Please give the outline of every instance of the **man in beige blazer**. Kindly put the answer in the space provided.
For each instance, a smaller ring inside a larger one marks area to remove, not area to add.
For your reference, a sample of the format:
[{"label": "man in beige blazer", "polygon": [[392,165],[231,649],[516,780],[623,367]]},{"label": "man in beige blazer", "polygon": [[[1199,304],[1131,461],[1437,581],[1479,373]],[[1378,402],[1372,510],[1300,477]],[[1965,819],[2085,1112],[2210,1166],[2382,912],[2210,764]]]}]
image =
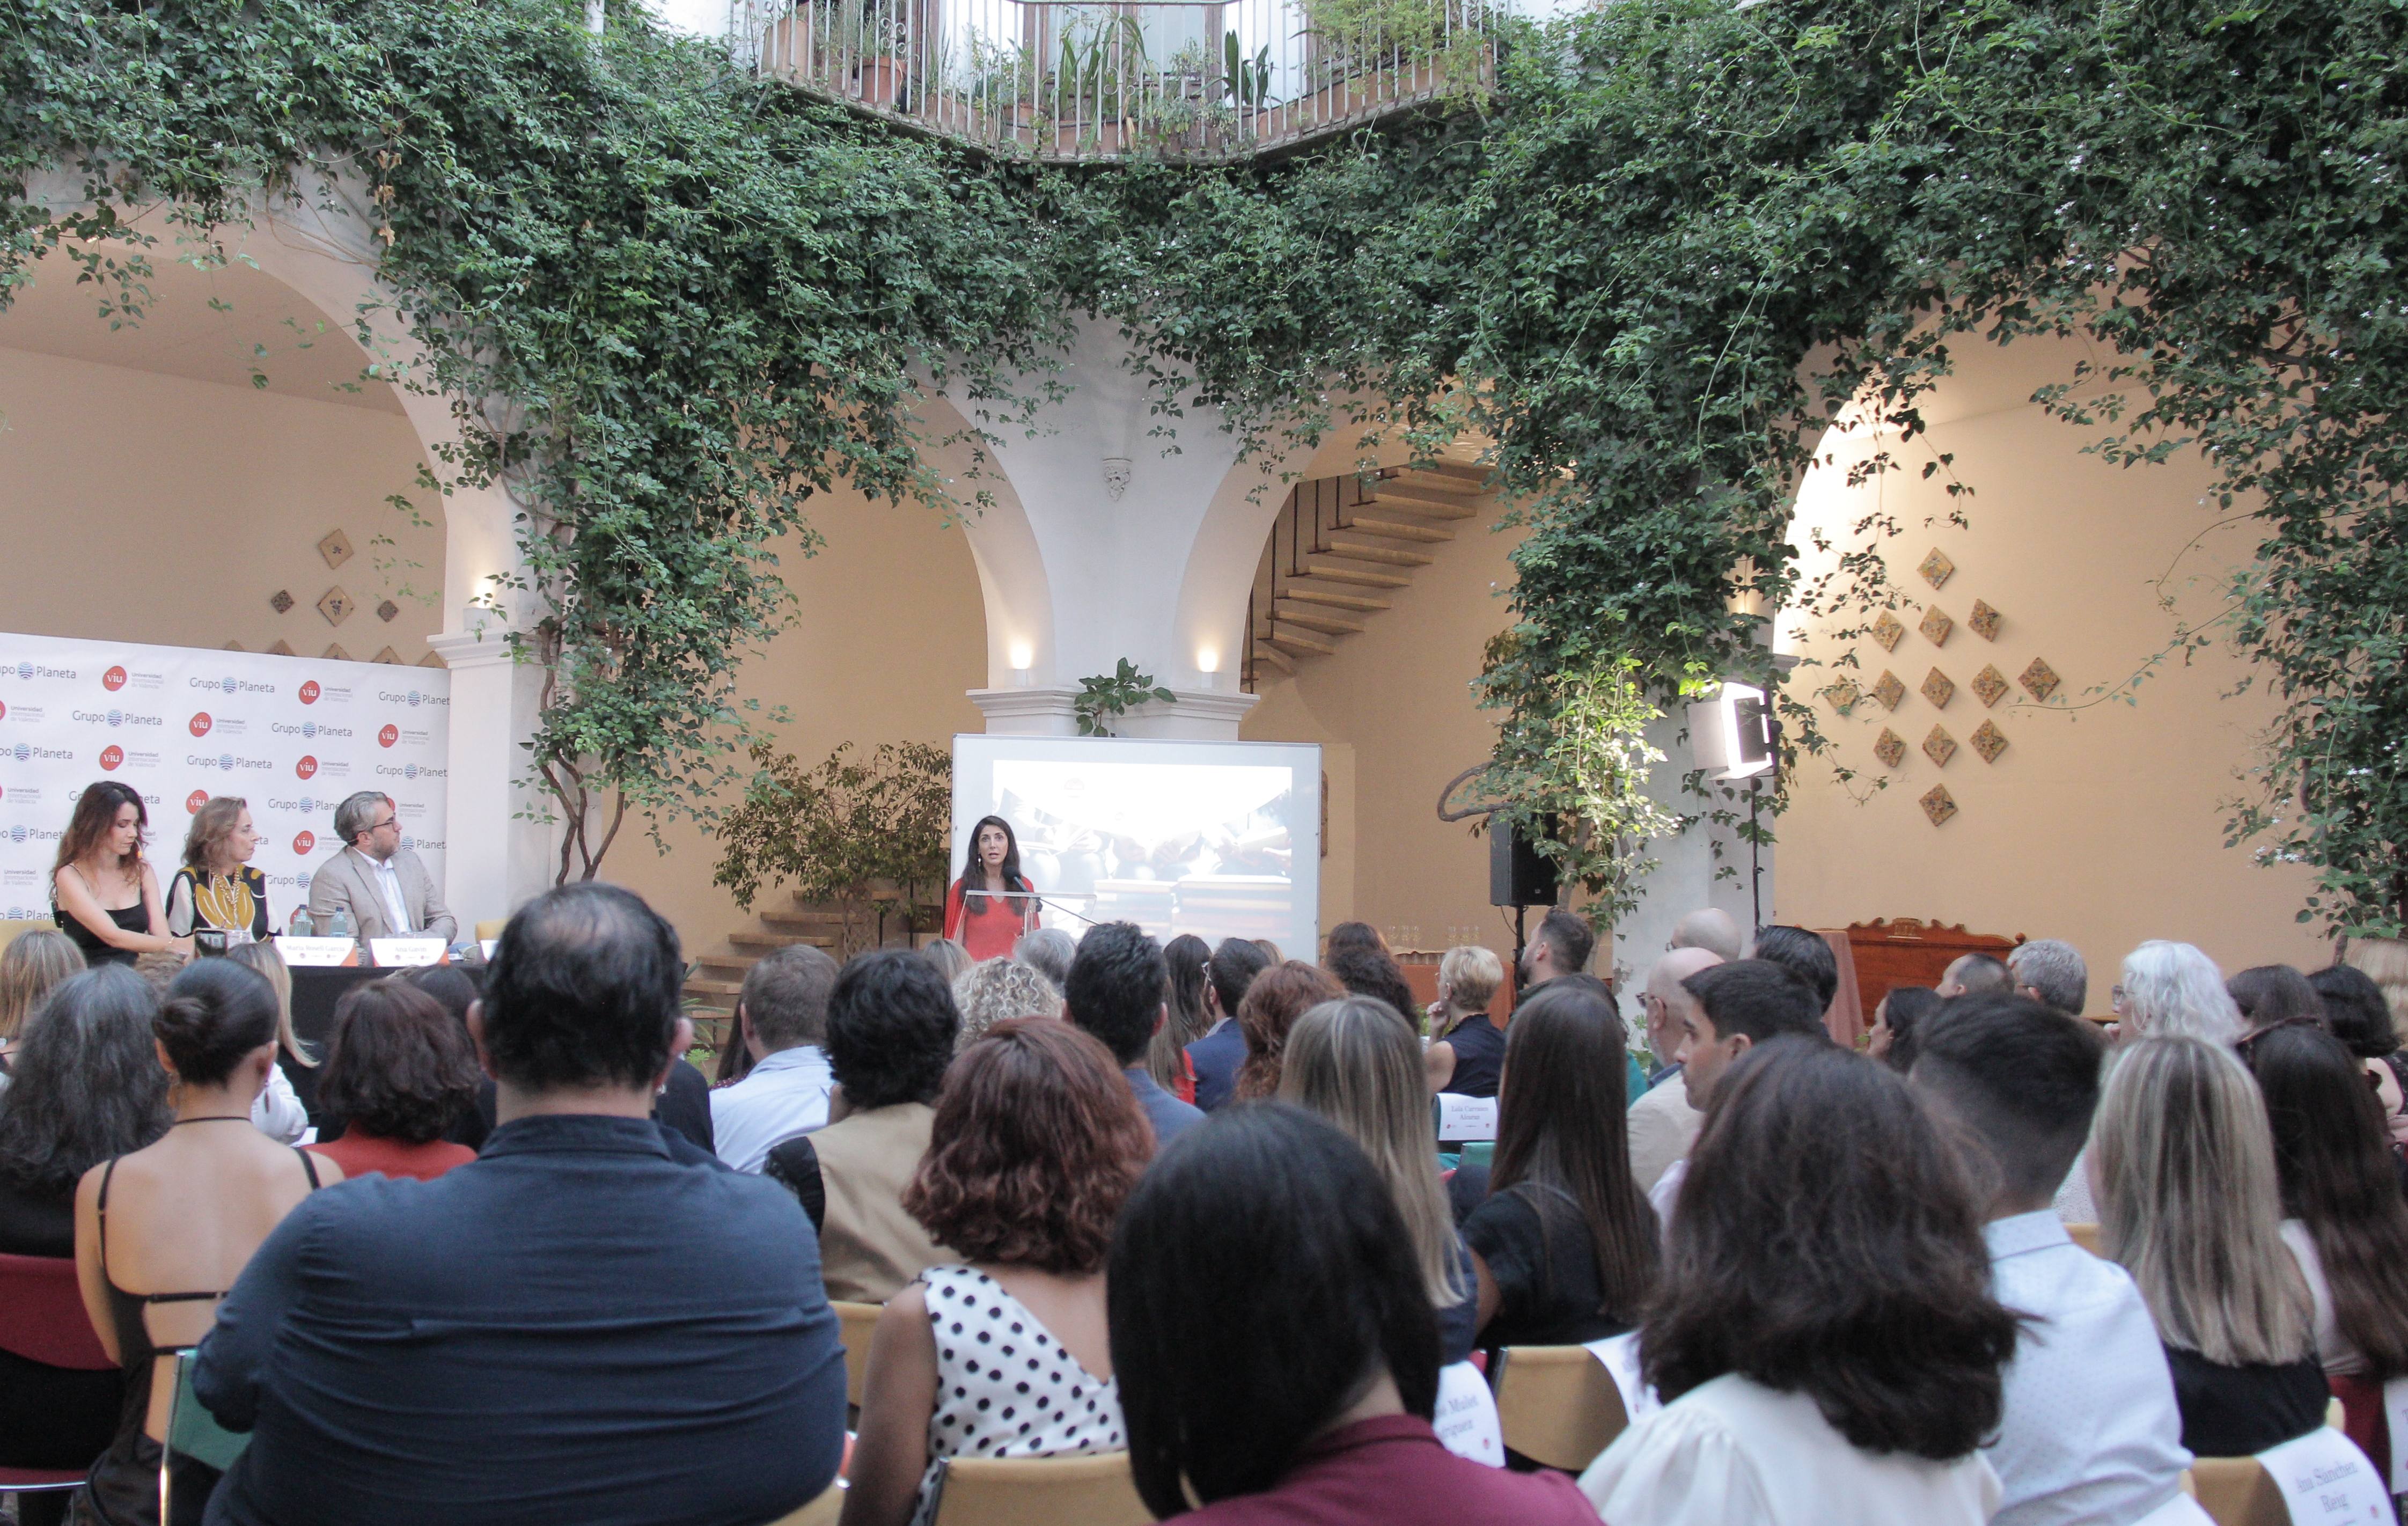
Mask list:
[{"label": "man in beige blazer", "polygon": [[349,797],[336,809],[336,835],[347,844],[318,868],[312,876],[308,905],[312,921],[322,929],[337,908],[348,912],[362,937],[420,936],[441,937],[448,944],[456,935],[456,921],[442,901],[431,876],[414,854],[401,846],[396,809],[390,796],[366,790]]}]

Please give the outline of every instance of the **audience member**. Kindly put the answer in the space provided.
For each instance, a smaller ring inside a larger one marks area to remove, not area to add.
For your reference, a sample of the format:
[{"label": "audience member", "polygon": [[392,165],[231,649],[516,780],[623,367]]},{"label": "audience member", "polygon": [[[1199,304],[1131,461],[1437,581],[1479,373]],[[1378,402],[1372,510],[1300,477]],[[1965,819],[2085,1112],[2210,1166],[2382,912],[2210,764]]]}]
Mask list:
[{"label": "audience member", "polygon": [[47,929],[27,929],[0,951],[0,1091],[7,1087],[14,1053],[27,1021],[58,985],[88,968],[79,951],[65,934]]},{"label": "audience member", "polygon": [[1112,1235],[1109,1279],[1110,1333],[1137,1490],[1154,1515],[1196,1526],[1263,1526],[1374,1521],[1385,1526],[1444,1526],[1509,1521],[1518,1526],[1596,1526],[1595,1517],[1562,1476],[1496,1470],[1448,1453],[1432,1430],[1440,1353],[1425,1271],[1389,1190],[1361,1150],[1333,1125],[1297,1109],[1276,1104],[1225,1110],[1169,1149],[1145,1176]]},{"label": "audience member", "polygon": [[252,1434],[211,1505],[219,1526],[431,1521],[477,1526],[540,1520],[635,1523],[767,1521],[817,1495],[835,1476],[842,1448],[845,1381],[836,1320],[822,1292],[814,1240],[786,1192],[724,1166],[649,1119],[652,1097],[692,1033],[679,1008],[683,969],[675,930],[628,891],[590,882],[555,889],[521,909],[505,928],[469,1029],[499,1087],[499,1124],[479,1159],[433,1182],[372,1179],[309,1200],[268,1238],[236,1283],[200,1354],[194,1389],[222,1425]]},{"label": "audience member", "polygon": [[325,1110],[347,1120],[340,1138],[308,1147],[339,1166],[347,1178],[370,1174],[431,1180],[477,1158],[476,1152],[441,1137],[459,1113],[474,1107],[480,1073],[466,1034],[435,999],[408,982],[388,978],[348,990],[336,1006],[328,1053],[318,1083]]},{"label": "audience member", "polygon": [[1385,937],[1368,922],[1350,920],[1337,924],[1324,941],[1324,968],[1328,968],[1327,961],[1340,954],[1352,951],[1371,951],[1384,954],[1389,951]]},{"label": "audience member", "polygon": [[[251,1104],[251,1121],[265,1134],[282,1144],[297,1144],[311,1125],[319,1060],[299,1039],[293,1026],[291,974],[276,943],[269,939],[234,946],[225,957],[260,973],[267,981],[277,999],[277,1061],[268,1072],[265,1087]],[[309,1080],[310,1097],[304,1098],[290,1077],[295,1073]]]},{"label": "audience member", "polygon": [[51,876],[52,915],[59,929],[77,945],[88,964],[119,963],[132,966],[142,953],[192,954],[193,939],[167,933],[158,881],[145,856],[148,813],[140,795],[123,783],[103,780],[88,786],[79,796],[59,846]]},{"label": "audience member", "polygon": [[2408,1032],[2408,939],[2347,938],[2343,943],[2338,960],[2360,971],[2372,979],[2383,994],[2396,1029]]},{"label": "audience member", "polygon": [[2338,963],[2307,977],[2323,1003],[2326,1026],[2352,1055],[2358,1057],[2380,1099],[2386,1132],[2396,1146],[2408,1143],[2408,1060],[2380,988],[2360,969]]},{"label": "audience member", "polygon": [[1228,1101],[1247,1053],[1245,1037],[1236,1016],[1254,979],[1273,962],[1255,943],[1230,937],[1216,947],[1207,967],[1206,1001],[1212,1022],[1204,1036],[1190,1044],[1186,1052],[1196,1081],[1196,1105],[1209,1113]]},{"label": "audience member", "polygon": [[[715,1151],[733,1170],[758,1173],[772,1145],[793,1135],[820,1128],[829,1122],[829,1094],[834,1083],[825,1048],[829,995],[838,974],[835,959],[816,946],[794,943],[756,960],[746,973],[734,1019],[739,1042],[752,1053],[753,1063],[743,1078],[709,1095]],[[951,985],[933,959],[939,979]]]},{"label": "audience member", "polygon": [[1558,906],[1548,911],[1523,951],[1519,970],[1519,1000],[1526,1000],[1530,993],[1549,981],[1568,975],[1584,972],[1598,942],[1593,925],[1585,915]]},{"label": "audience member", "polygon": [[348,915],[358,938],[426,935],[451,942],[457,930],[456,920],[443,903],[432,876],[410,848],[404,846],[394,800],[379,791],[364,790],[346,798],[334,812],[335,837],[343,844],[312,873],[307,909],[315,927],[323,932],[338,911]]},{"label": "audience member", "polygon": [[1438,1171],[1433,1115],[1421,1073],[1421,1054],[1411,1024],[1383,1001],[1359,995],[1316,1005],[1295,1023],[1286,1048],[1279,1098],[1330,1119],[1361,1147],[1385,1183],[1403,1220],[1426,1290],[1440,1319],[1442,1365],[1467,1360],[1473,1347],[1477,1319],[1476,1283],[1468,1250],[1456,1231]]},{"label": "audience member", "polygon": [[1023,934],[1013,944],[1011,958],[1040,972],[1058,992],[1066,984],[1070,967],[1076,954],[1077,943],[1068,932],[1058,929],[1038,929]]},{"label": "audience member", "polygon": [[993,959],[976,965],[953,983],[953,993],[962,1021],[955,1050],[966,1049],[996,1022],[1022,1017],[1060,1017],[1063,1009],[1059,989],[1034,967],[1010,959]]},{"label": "audience member", "polygon": [[1912,1071],[1923,1025],[1932,1019],[1943,1003],[1935,988],[1920,986],[1892,986],[1876,1006],[1873,1025],[1869,1034],[1868,1057],[1883,1061],[1898,1073],[1904,1074]]},{"label": "audience member", "polygon": [[2182,1419],[2150,1308],[2125,1270],[2075,1245],[2049,1203],[2083,1146],[2099,1097],[2102,1043],[2093,1025],[2013,995],[1963,998],[1921,1033],[1912,1082],[1962,1134],[1986,1202],[1986,1229],[1994,1296],[2024,1319],[2004,1374],[2004,1413],[1987,1453],[2004,1490],[1995,1522],[2004,1526],[2141,1520],[2173,1499],[2190,1458],[2180,1444]]},{"label": "audience member", "polygon": [[1151,1131],[1129,1089],[1113,1073],[1124,1063],[1089,1034],[1050,1019],[1017,1019],[996,1026],[952,1066],[937,1108],[938,1137],[902,1201],[933,1238],[959,1246],[969,1264],[929,1268],[888,1303],[871,1338],[859,1432],[842,1512],[843,1526],[896,1526],[933,1519],[941,1465],[952,1457],[1027,1457],[1117,1450],[1125,1446],[1107,1320],[1104,1267],[1113,1224],[1154,1149]]},{"label": "audience member", "polygon": [[2328,1021],[2324,1001],[2301,972],[2288,965],[2265,965],[2243,970],[2227,981],[2227,989],[2242,1017],[2244,1029],[2253,1033],[2287,1022],[2306,1019],[2321,1025]]},{"label": "audience member", "polygon": [[1742,957],[1745,943],[1736,922],[1730,914],[1717,908],[1709,907],[1684,914],[1676,925],[1669,944],[1669,950],[1698,949],[1713,953],[1721,962],[1734,962]]},{"label": "audience member", "polygon": [[1561,979],[1523,1004],[1511,1025],[1499,1100],[1498,1134],[1488,1196],[1464,1220],[1463,1234],[1475,1258],[1479,1337],[1485,1346],[1572,1344],[1599,1339],[1631,1328],[1656,1284],[1659,1242],[1656,1216],[1631,1175],[1627,1151],[1624,1028],[1610,997]]},{"label": "audience member", "polygon": [[2125,959],[2120,982],[2112,992],[2121,1042],[2142,1037],[2187,1035],[2228,1045],[2241,1038],[2245,1026],[2215,964],[2191,944],[2152,940],[2143,943]]},{"label": "audience member", "polygon": [[2401,1439],[2389,1436],[2383,1385],[2408,1375],[2408,1214],[2376,1102],[2362,1082],[2358,1060],[2335,1037],[2302,1023],[2271,1029],[2245,1045],[2270,1126],[2285,1221],[2280,1230],[2307,1281],[2314,1310],[2315,1338],[2330,1390],[2344,1402],[2348,1433],[2383,1467]]},{"label": "audience member", "polygon": [[1642,1369],[1666,1405],[1629,1427],[1581,1477],[1583,1492],[1612,1526],[1782,1526],[1845,1520],[1856,1526],[1976,1526],[1991,1519],[2001,1487],[1978,1448],[2001,1420],[2000,1366],[2014,1349],[2016,1317],[1990,1294],[1975,1196],[1928,1119],[1896,1075],[1827,1043],[1784,1039],[1747,1054],[1722,1078],[1670,1236],[1662,1290],[1641,1333]]},{"label": "audience member", "polygon": [[207,800],[194,815],[183,848],[183,863],[171,881],[165,900],[166,930],[179,937],[207,932],[217,948],[267,939],[271,929],[265,874],[249,864],[262,839],[254,827],[245,799],[217,796]]},{"label": "audience member", "polygon": [[[401,973],[399,977],[435,999],[466,1034],[466,1015],[480,994],[477,978],[456,965],[443,964],[414,968]],[[472,1106],[458,1113],[443,1136],[449,1142],[479,1151],[495,1125],[498,1087],[490,1074],[480,1073],[478,1095]]]},{"label": "audience member", "polygon": [[2014,984],[2008,966],[2003,960],[1984,953],[1970,953],[1951,960],[1935,990],[1944,1001],[1970,995],[2005,994],[2012,991]]},{"label": "audience member", "polygon": [[671,1060],[666,1079],[653,1095],[651,1116],[654,1122],[681,1135],[685,1141],[707,1155],[716,1155],[715,1132],[711,1111],[711,1088],[709,1079],[681,1054]]},{"label": "audience member", "polygon": [[2230,1050],[2192,1037],[2143,1039],[2122,1055],[2100,1102],[2089,1159],[2101,1208],[2100,1249],[2130,1274],[2155,1320],[2173,1380],[2186,1449],[2210,1457],[2251,1456],[2320,1427],[2329,1397],[2313,1343],[2313,1308],[2307,1284],[2280,1234],[2281,1205],[2265,1112],[2248,1073]]},{"label": "audience member", "polygon": [[2015,992],[2070,1016],[2084,1016],[2087,992],[2087,969],[2082,956],[2070,943],[2046,938],[2019,943],[2005,957]]},{"label": "audience member", "polygon": [[[114,1523],[159,1521],[163,1450],[175,1357],[208,1333],[210,1315],[265,1237],[318,1187],[343,1179],[339,1167],[274,1143],[251,1127],[250,1108],[274,1064],[279,1019],[274,991],[263,976],[228,959],[200,959],[177,976],[152,1019],[157,1052],[169,1071],[175,1119],[159,1141],[86,1171],[76,1194],[75,1249],[85,1307],[106,1350],[123,1366],[127,1393],[117,1435],[94,1464],[74,1507],[77,1519]],[[173,1523],[198,1522],[217,1479],[216,1469],[180,1451],[168,1468]]]},{"label": "audience member", "polygon": [[1801,928],[1775,924],[1757,929],[1752,958],[1770,962],[1789,972],[1813,994],[1819,1013],[1828,1010],[1837,995],[1839,977],[1836,957],[1828,942],[1820,935]]},{"label": "audience member", "polygon": [[[1687,1101],[1699,1112],[1710,1115],[1718,1081],[1730,1065],[1754,1046],[1785,1035],[1828,1042],[1822,1016],[1828,1004],[1784,965],[1761,957],[1712,966],[1684,978],[1680,986],[1692,1001],[1680,1015],[1684,1037],[1679,1053]],[[1658,1222],[1668,1231],[1675,1213],[1687,1168],[1686,1158],[1671,1162],[1646,1193]]]},{"label": "audience member", "polygon": [[1278,943],[1274,941],[1267,938],[1258,938],[1251,941],[1255,948],[1262,954],[1266,961],[1266,967],[1272,967],[1287,961]]},{"label": "audience member", "polygon": [[1208,1000],[1211,944],[1192,934],[1181,934],[1165,945],[1167,1021],[1152,1035],[1144,1062],[1157,1085],[1191,1105],[1195,1102],[1195,1075],[1185,1052],[1187,1045],[1202,1038],[1213,1023]]},{"label": "audience member", "polygon": [[[79,1177],[101,1161],[141,1149],[160,1138],[170,1123],[165,1073],[157,1060],[151,1021],[158,1003],[150,986],[128,970],[107,967],[63,981],[28,1021],[17,1055],[14,1084],[0,1097],[0,1254],[67,1260],[75,1255],[75,1196]],[[0,1349],[0,1468],[87,1469],[117,1435],[126,1383],[123,1372],[63,1369]],[[22,1521],[62,1519],[64,1498],[21,1495]]]},{"label": "audience member", "polygon": [[1381,1001],[1406,1016],[1417,1035],[1422,1031],[1417,1002],[1398,961],[1384,949],[1348,948],[1333,950],[1323,965],[1347,992]]},{"label": "audience member", "polygon": [[1441,957],[1437,984],[1438,1001],[1429,1012],[1434,1040],[1424,1053],[1427,1090],[1478,1098],[1495,1098],[1506,1037],[1490,1019],[1489,1009],[1504,978],[1503,965],[1493,951],[1478,945],[1463,945],[1449,950]]},{"label": "audience member", "polygon": [[1236,1077],[1231,1095],[1237,1101],[1264,1099],[1277,1095],[1285,1044],[1295,1021],[1313,1006],[1346,996],[1344,988],[1322,969],[1297,961],[1289,961],[1266,969],[1254,978],[1239,1009],[1238,1021],[1248,1053]]},{"label": "audience member", "polygon": [[922,947],[919,952],[950,986],[956,981],[978,962],[972,959],[967,948],[955,939],[940,938]]},{"label": "audience member", "polygon": [[897,949],[861,954],[844,966],[826,1000],[825,1030],[829,1059],[844,1098],[845,1115],[823,1130],[787,1139],[768,1151],[767,1173],[794,1191],[819,1234],[821,1269],[829,1298],[882,1303],[927,1267],[960,1259],[934,1241],[904,1205],[905,1191],[929,1151],[939,1093],[954,1055],[959,1018],[947,986],[927,962]]},{"label": "audience member", "polygon": [[1166,963],[1159,946],[1133,923],[1114,922],[1091,929],[1082,941],[1064,991],[1068,1021],[1096,1037],[1114,1056],[1161,1145],[1201,1120],[1201,1112],[1165,1090],[1147,1071],[1143,1062],[1154,1035],[1168,1021]]},{"label": "audience member", "polygon": [[1681,984],[1690,976],[1724,962],[1718,955],[1698,946],[1674,949],[1655,962],[1641,998],[1651,1052],[1665,1063],[1649,1090],[1629,1107],[1627,1128],[1631,1174],[1642,1192],[1651,1190],[1673,1162],[1685,1157],[1702,1123],[1702,1113],[1693,1104],[1685,1073],[1675,1058],[1688,1027],[1685,1020],[1697,1015],[1697,1001]]}]

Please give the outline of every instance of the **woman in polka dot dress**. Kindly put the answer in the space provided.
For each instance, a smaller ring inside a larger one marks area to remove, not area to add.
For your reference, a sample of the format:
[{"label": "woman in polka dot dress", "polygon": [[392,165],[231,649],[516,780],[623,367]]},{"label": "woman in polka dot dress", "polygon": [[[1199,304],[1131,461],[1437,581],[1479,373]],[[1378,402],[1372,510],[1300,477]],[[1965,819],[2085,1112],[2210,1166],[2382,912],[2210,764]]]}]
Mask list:
[{"label": "woman in polka dot dress", "polygon": [[1111,1375],[1102,1273],[1113,1223],[1154,1151],[1152,1132],[1110,1054],[1094,1038],[1056,1019],[1032,1018],[998,1023],[953,1061],[938,1103],[933,1145],[902,1201],[938,1243],[958,1251],[968,1264],[931,1268],[887,1304],[874,1332],[841,1526],[919,1526],[934,1518],[943,1463],[954,1457],[1027,1457],[1121,1450],[1125,1445],[1118,1390]]}]

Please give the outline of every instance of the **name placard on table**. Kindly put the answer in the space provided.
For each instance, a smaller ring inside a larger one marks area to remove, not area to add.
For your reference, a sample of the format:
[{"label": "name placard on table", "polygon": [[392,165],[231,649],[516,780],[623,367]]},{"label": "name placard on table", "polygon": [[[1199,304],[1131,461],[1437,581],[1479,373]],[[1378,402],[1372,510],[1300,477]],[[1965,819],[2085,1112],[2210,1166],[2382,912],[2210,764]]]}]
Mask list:
[{"label": "name placard on table", "polygon": [[288,935],[278,939],[278,949],[287,966],[296,968],[329,968],[358,964],[358,947],[355,940],[339,937],[304,937]]},{"label": "name placard on table", "polygon": [[443,962],[448,953],[448,943],[441,937],[381,937],[369,939],[369,946],[376,965],[380,968],[407,968],[432,965]]}]

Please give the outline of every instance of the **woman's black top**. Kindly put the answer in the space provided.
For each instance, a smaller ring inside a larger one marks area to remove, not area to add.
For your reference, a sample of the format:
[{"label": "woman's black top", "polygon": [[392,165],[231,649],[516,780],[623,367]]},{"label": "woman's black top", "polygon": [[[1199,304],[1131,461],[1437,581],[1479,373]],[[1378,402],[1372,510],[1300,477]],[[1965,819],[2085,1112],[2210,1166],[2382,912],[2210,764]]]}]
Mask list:
[{"label": "woman's black top", "polygon": [[1527,1181],[1490,1196],[1469,1214],[1461,1230],[1466,1243],[1486,1265],[1501,1297],[1497,1311],[1479,1336],[1483,1346],[1582,1344],[1626,1332],[1635,1321],[1624,1311],[1600,1312],[1604,1298],[1594,1239],[1575,1200],[1560,1189]]},{"label": "woman's black top", "polygon": [[[89,967],[96,967],[106,962],[133,966],[138,957],[135,951],[118,948],[105,943],[79,919],[53,902],[53,916],[58,927],[81,951]],[[146,934],[151,931],[147,907],[138,903],[126,909],[103,909],[114,924],[122,931]]]},{"label": "woman's black top", "polygon": [[2196,1351],[2168,1345],[2165,1349],[2182,1418],[2182,1445],[2200,1458],[2249,1457],[2310,1432],[2323,1423],[2330,1394],[2320,1362],[2314,1356],[2287,1364],[2249,1363],[2228,1365],[2214,1363]]},{"label": "woman's black top", "polygon": [[[109,1445],[117,1432],[127,1380],[122,1370],[80,1371],[51,1366],[0,1348],[0,1467],[54,1470],[85,1470]],[[62,1192],[36,1192],[0,1176],[0,1254],[71,1260],[74,1252],[73,1188]]]},{"label": "woman's black top", "polygon": [[1498,1094],[1506,1041],[1504,1036],[1491,1022],[1484,1012],[1465,1018],[1443,1037],[1455,1053],[1455,1069],[1444,1089],[1447,1093],[1475,1098],[1495,1098]]}]

